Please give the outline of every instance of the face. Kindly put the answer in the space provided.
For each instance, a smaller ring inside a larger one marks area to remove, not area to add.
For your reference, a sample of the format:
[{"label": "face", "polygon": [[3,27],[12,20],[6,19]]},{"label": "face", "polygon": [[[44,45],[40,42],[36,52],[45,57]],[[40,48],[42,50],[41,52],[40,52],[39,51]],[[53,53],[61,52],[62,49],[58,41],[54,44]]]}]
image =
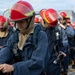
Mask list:
[{"label": "face", "polygon": [[[21,20],[16,22],[17,29],[18,28],[22,34],[28,34],[33,29],[34,26],[34,17],[31,18],[27,18],[27,19]],[[29,23],[29,27],[27,28],[27,27]],[[27,28],[27,29],[26,28]]]},{"label": "face", "polygon": [[20,31],[24,31],[26,28],[28,24],[27,22],[29,21],[25,20],[19,20],[21,21],[16,21],[16,24],[17,26]]},{"label": "face", "polygon": [[59,20],[61,24],[65,25],[67,21],[65,18],[62,18]]},{"label": "face", "polygon": [[5,23],[0,23],[0,31],[2,32],[6,31],[7,27]]}]

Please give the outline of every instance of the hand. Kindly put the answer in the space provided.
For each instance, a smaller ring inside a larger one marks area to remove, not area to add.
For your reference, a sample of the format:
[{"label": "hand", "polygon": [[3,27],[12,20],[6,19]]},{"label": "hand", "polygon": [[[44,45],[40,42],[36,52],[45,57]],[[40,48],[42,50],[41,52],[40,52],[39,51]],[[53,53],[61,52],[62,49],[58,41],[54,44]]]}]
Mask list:
[{"label": "hand", "polygon": [[64,57],[66,57],[66,53],[65,53],[61,51],[60,50],[61,54],[63,54]]},{"label": "hand", "polygon": [[64,29],[66,29],[66,26],[65,26],[61,24],[59,26]]},{"label": "hand", "polygon": [[3,46],[0,46],[1,49]]},{"label": "hand", "polygon": [[14,69],[13,65],[5,64],[1,64],[0,66],[0,70],[4,73],[9,73],[13,71],[14,71]]}]

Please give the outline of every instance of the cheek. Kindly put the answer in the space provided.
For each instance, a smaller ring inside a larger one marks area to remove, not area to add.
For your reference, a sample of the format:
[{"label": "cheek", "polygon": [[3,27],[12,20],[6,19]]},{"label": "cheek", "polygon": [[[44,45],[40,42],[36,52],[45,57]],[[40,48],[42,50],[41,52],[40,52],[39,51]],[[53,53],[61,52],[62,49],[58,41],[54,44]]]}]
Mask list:
[{"label": "cheek", "polygon": [[23,27],[25,25],[21,23],[18,24],[15,24],[19,27]]},{"label": "cheek", "polygon": [[23,24],[22,27],[25,28],[26,28],[28,24]]}]

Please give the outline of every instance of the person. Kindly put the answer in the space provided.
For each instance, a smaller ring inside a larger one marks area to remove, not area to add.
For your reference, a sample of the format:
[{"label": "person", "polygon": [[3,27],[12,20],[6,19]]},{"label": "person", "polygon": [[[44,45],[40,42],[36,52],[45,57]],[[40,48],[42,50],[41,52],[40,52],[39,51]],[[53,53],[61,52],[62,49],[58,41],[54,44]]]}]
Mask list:
[{"label": "person", "polygon": [[68,25],[67,24],[67,16],[66,12],[62,12],[64,11],[60,12],[60,16],[61,16],[59,19],[59,24],[58,25],[60,32],[62,35],[61,34],[62,40],[62,42],[64,47],[64,51],[66,55],[66,56],[62,62],[61,61],[62,64],[63,69],[62,67],[62,73],[63,75],[67,75],[68,71],[69,59],[69,50],[68,52],[69,46],[69,42],[68,38],[72,38],[74,35],[74,31],[72,27]]},{"label": "person", "polygon": [[[42,18],[42,23],[40,23],[41,29],[46,32],[46,33],[48,37],[48,49],[50,54],[50,58],[48,64],[48,66],[46,70],[46,74],[49,75],[60,75],[61,74],[60,69],[60,62],[61,58],[58,56],[60,52],[63,52],[63,46],[61,42],[61,39],[58,37],[60,37],[59,32],[57,28],[58,20],[58,14],[56,10],[52,8],[47,8],[49,9],[43,9],[40,11],[40,15]],[[65,55],[64,53],[63,56]]]},{"label": "person", "polygon": [[70,69],[71,72],[74,72],[75,70],[75,22],[72,22],[72,26],[74,30],[74,37],[72,39],[72,46],[70,48],[70,53],[71,63],[72,67]]},{"label": "person", "polygon": [[[71,69],[70,67],[70,72],[73,72],[74,70],[74,63],[75,65],[74,55],[75,53],[74,52],[73,45],[74,47],[73,43],[74,44],[73,40],[74,42],[74,37],[68,37],[69,45],[69,65],[72,65]],[[68,25],[74,29],[72,24],[71,21],[70,17],[68,17],[67,20],[67,25]]]},{"label": "person", "polygon": [[35,16],[34,22],[36,23],[34,24],[38,24],[39,22],[39,17]]},{"label": "person", "polygon": [[[13,5],[13,6],[10,11],[10,18],[13,19],[11,20],[15,22],[18,28],[18,30],[10,37],[5,46],[1,49],[0,54],[0,71],[2,71],[4,73],[11,73],[13,75],[44,75],[41,73],[45,73],[43,71],[46,65],[48,60],[49,60],[49,53],[47,49],[48,45],[48,41],[46,33],[43,31],[39,31],[37,35],[37,44],[36,48],[34,48],[33,41],[33,36],[36,30],[35,31],[34,25],[34,21],[35,13],[33,8],[31,4],[25,1],[19,1],[17,2]],[[12,62],[12,64],[9,62],[13,60],[14,57],[14,62]]]},{"label": "person", "polygon": [[71,26],[72,27],[73,27],[71,23],[71,20],[69,16],[67,19],[67,25]]},{"label": "person", "polygon": [[5,45],[10,36],[14,33],[13,29],[10,29],[13,27],[9,26],[8,19],[6,18],[2,15],[0,15],[0,49]]}]

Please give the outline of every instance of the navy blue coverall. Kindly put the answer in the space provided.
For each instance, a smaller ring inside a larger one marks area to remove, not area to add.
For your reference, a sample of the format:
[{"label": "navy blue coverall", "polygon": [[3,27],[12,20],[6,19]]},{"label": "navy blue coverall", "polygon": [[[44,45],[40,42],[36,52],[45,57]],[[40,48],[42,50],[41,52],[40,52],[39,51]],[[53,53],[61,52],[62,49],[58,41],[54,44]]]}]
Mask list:
[{"label": "navy blue coverall", "polygon": [[[52,63],[54,62],[54,59],[55,61],[57,57],[56,54],[56,50],[55,52],[54,48],[56,45],[56,40],[57,42],[56,35],[56,31],[58,31],[59,32],[57,27],[45,28],[40,24],[42,30],[46,32],[48,39],[48,48],[50,55],[50,59],[48,64],[49,64],[46,71],[47,75],[60,75],[60,62],[59,60],[57,64]],[[58,45],[59,43],[59,49],[57,50],[59,54],[59,51],[63,51],[63,45],[61,41],[59,38],[60,43],[59,41]]]},{"label": "navy blue coverall", "polygon": [[5,37],[0,37],[0,46],[4,46],[7,42],[7,41],[9,38],[14,32],[14,31],[11,26],[10,26],[8,30],[9,32],[7,36]]},{"label": "navy blue coverall", "polygon": [[64,29],[60,27],[59,28],[61,34],[63,46],[64,46],[64,51],[62,52],[66,53],[66,57],[64,59],[62,63],[63,63],[63,68],[65,73],[66,72],[68,71],[69,59],[69,50],[68,52],[69,44],[68,37],[71,38],[74,36],[74,32],[73,28],[67,25],[66,28],[67,29]]},{"label": "navy blue coverall", "polygon": [[[38,40],[37,47],[34,51],[33,49],[32,42],[33,42],[32,37],[32,35],[29,35],[29,36],[25,43],[24,42],[23,50],[19,50],[19,53],[21,57],[21,61],[16,63],[12,64],[14,67],[13,75],[41,75],[41,74],[43,71],[46,65],[48,60],[49,60],[49,53],[47,48],[48,46],[48,41],[46,33],[42,31],[40,31],[37,36],[37,42]],[[0,63],[8,63],[13,59],[14,55],[12,51],[14,42],[19,42],[17,41],[18,39],[19,38],[16,39],[17,32],[15,32],[15,34],[11,36],[7,42],[7,44],[1,49],[0,54]]]}]

